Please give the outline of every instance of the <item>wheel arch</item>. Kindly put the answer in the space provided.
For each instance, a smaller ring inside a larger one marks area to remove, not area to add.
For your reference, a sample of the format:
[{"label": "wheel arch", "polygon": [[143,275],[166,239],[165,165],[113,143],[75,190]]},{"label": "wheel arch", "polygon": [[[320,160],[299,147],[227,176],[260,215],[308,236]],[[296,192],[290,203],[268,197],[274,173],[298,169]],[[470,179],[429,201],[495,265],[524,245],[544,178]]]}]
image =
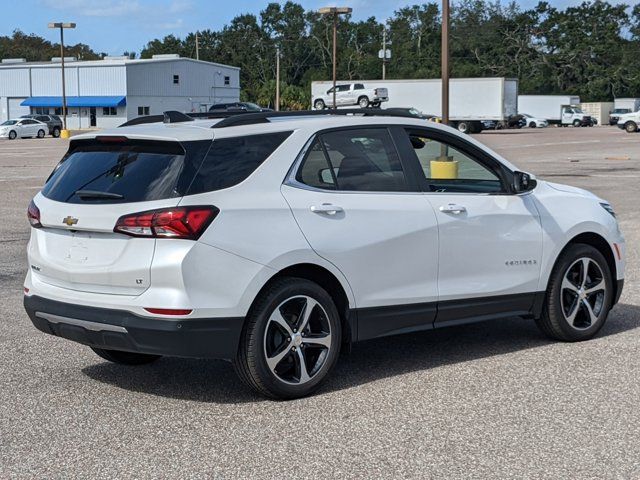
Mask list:
[{"label": "wheel arch", "polygon": [[[593,232],[583,232],[572,237],[557,255],[553,267],[554,269],[560,257],[571,245],[580,244],[585,244],[591,246],[600,252],[605,257],[612,276],[612,281],[614,292],[613,298],[617,298],[617,291],[618,285],[616,280],[617,278],[617,268],[614,253],[612,248],[608,241],[600,234]],[[548,278],[547,283],[548,285],[549,279]]]},{"label": "wheel arch", "polygon": [[274,282],[281,278],[286,277],[302,278],[313,282],[321,286],[332,298],[339,312],[342,329],[342,338],[344,343],[351,343],[356,337],[356,321],[354,316],[351,312],[350,303],[350,298],[348,294],[348,285],[346,288],[334,273],[328,269],[320,265],[312,263],[298,263],[283,268],[268,279],[257,294],[252,303],[249,310],[252,309],[257,300],[268,287]]}]

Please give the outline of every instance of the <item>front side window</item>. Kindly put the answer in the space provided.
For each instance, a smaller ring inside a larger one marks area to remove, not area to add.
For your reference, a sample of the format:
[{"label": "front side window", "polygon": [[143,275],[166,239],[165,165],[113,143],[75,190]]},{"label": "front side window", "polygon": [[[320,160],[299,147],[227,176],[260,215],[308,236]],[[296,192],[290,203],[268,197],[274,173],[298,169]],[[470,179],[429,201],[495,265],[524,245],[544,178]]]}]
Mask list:
[{"label": "front side window", "polygon": [[[411,143],[427,182],[428,190],[432,192],[485,193],[495,193],[503,191],[501,179],[494,171],[469,155],[450,145],[430,138],[425,133],[408,131]],[[454,162],[450,165],[444,165],[449,174],[444,174],[441,162]],[[449,175],[453,171],[455,175]]]},{"label": "front side window", "polygon": [[316,138],[296,176],[297,181],[313,187],[333,190],[382,192],[407,191],[408,187],[402,165],[388,130],[384,128],[372,128],[335,131],[321,134]]}]

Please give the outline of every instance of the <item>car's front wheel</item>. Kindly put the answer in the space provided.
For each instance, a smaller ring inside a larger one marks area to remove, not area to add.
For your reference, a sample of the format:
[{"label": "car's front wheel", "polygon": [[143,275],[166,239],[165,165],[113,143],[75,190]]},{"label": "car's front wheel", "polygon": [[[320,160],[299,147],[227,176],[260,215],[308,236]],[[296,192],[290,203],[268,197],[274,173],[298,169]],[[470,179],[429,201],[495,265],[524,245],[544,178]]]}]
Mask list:
[{"label": "car's front wheel", "polygon": [[17,136],[17,133],[13,130],[9,132],[8,137],[10,140],[14,140]]},{"label": "car's front wheel", "polygon": [[532,122],[534,121],[530,122],[529,127],[532,128],[536,128],[537,126],[536,122]]},{"label": "car's front wheel", "polygon": [[611,271],[605,258],[598,250],[591,246],[583,244],[572,244],[561,254],[552,272],[541,317],[537,321],[538,325],[547,336],[562,341],[578,341],[590,339],[603,327],[612,306],[613,294],[613,281]]},{"label": "car's front wheel", "polygon": [[288,277],[276,280],[258,298],[246,320],[234,366],[241,379],[259,393],[272,398],[287,399],[303,397],[313,392],[327,376],[337,360],[341,343],[341,332],[339,315],[331,296],[320,286],[308,280]]},{"label": "car's front wheel", "polygon": [[630,122],[625,123],[624,127],[626,132],[630,133],[634,133],[638,131],[638,127],[636,123],[632,121],[628,121]]},{"label": "car's front wheel", "polygon": [[162,357],[158,355],[155,355],[121,351],[104,349],[91,347],[91,348],[97,355],[106,360],[115,363],[126,365],[141,365],[151,363]]}]

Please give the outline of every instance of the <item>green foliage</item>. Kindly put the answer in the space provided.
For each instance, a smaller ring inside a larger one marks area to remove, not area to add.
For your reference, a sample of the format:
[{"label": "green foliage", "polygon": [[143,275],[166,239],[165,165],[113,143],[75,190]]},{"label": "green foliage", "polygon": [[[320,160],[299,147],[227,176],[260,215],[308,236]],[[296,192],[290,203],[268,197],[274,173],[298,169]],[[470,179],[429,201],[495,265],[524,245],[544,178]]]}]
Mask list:
[{"label": "green foliage", "polygon": [[[500,76],[519,78],[521,93],[553,94],[560,93],[580,95],[585,101],[602,101],[625,96],[640,96],[640,5],[630,6],[602,0],[587,0],[576,6],[558,10],[552,1],[541,1],[533,8],[524,11],[514,0],[453,0],[451,12],[451,74],[455,77]],[[269,3],[259,15],[240,14],[219,31],[207,30],[198,32],[199,59],[241,67],[241,98],[268,106],[274,106],[276,51],[281,51],[281,107],[288,109],[307,108],[310,104],[310,83],[314,80],[329,80],[332,75],[332,20],[291,1],[284,3]],[[399,8],[384,24],[373,18],[356,22],[349,16],[339,17],[337,41],[338,45],[337,75],[340,80],[381,79],[382,65],[377,53],[382,47],[382,33],[386,26],[392,57],[387,66],[387,78],[435,78],[440,76],[440,40],[441,27],[440,0],[430,0],[422,4]],[[29,60],[46,60],[59,54],[59,47],[39,37],[16,31],[12,37],[0,37],[0,57],[25,57]],[[155,54],[177,53],[187,57],[195,57],[195,31],[182,39],[172,35],[150,41],[140,53],[140,58],[148,58]],[[79,44],[68,48],[67,54],[87,59],[100,57],[86,45]]]}]

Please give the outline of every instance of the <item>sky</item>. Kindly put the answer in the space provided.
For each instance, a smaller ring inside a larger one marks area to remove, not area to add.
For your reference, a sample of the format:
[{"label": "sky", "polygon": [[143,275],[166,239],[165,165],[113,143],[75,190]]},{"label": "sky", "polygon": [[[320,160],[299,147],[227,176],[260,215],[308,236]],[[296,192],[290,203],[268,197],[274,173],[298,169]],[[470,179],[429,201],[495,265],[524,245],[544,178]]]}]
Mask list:
[{"label": "sky", "polygon": [[[65,32],[65,44],[85,43],[98,52],[104,52],[110,55],[120,55],[125,51],[140,51],[149,40],[171,34],[182,37],[190,32],[207,29],[220,29],[237,15],[245,13],[258,14],[268,4],[268,0],[49,0],[0,0],[0,7],[3,13],[0,17],[0,35],[10,35],[16,28],[28,34],[33,33],[54,42],[59,40],[57,31],[47,29],[47,22],[57,21],[78,23],[76,30]],[[419,0],[340,0],[339,4],[353,7],[353,17],[359,20],[374,16],[379,20],[387,19],[397,8],[423,2]],[[298,0],[307,10],[335,4],[333,0]],[[546,0],[551,4],[560,8],[581,3],[581,0]],[[516,0],[524,9],[538,4],[537,0]],[[611,3],[635,4],[638,0],[612,0]]]}]

